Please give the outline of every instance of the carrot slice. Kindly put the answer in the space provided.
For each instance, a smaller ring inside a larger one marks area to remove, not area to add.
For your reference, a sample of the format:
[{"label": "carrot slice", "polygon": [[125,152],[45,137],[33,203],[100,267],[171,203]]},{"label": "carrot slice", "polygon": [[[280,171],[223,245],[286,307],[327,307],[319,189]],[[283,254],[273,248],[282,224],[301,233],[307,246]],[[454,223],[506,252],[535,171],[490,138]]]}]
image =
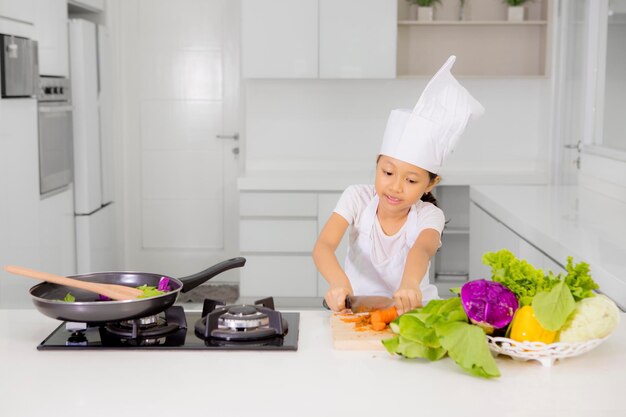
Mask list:
[{"label": "carrot slice", "polygon": [[372,324],[377,323],[382,323],[387,324],[394,320],[398,315],[396,308],[392,306],[393,307],[383,310],[379,310],[372,312],[370,316]]},{"label": "carrot slice", "polygon": [[371,326],[372,330],[379,331],[380,331],[384,330],[387,326],[387,324],[382,322],[372,322]]}]

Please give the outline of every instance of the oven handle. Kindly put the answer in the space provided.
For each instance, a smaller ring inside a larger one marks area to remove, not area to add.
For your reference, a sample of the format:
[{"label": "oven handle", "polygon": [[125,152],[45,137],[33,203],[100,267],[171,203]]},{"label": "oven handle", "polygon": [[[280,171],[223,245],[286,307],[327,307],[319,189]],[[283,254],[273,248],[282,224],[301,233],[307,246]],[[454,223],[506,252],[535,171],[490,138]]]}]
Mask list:
[{"label": "oven handle", "polygon": [[56,112],[64,112],[71,111],[73,110],[73,106],[69,105],[55,106],[45,106],[45,107],[40,105],[39,108],[39,112],[47,113]]}]

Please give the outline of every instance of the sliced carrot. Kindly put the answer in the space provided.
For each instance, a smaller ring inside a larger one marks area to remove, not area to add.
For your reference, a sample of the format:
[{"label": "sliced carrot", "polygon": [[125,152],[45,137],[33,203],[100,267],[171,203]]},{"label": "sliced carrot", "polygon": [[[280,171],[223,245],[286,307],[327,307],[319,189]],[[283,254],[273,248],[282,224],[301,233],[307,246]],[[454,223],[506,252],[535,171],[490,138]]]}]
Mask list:
[{"label": "sliced carrot", "polygon": [[379,310],[372,312],[370,316],[372,324],[377,323],[382,323],[387,324],[394,320],[398,315],[396,308],[392,306],[393,307],[383,310]]},{"label": "sliced carrot", "polygon": [[371,326],[372,330],[379,331],[380,331],[384,330],[387,326],[387,324],[382,322],[372,322]]}]

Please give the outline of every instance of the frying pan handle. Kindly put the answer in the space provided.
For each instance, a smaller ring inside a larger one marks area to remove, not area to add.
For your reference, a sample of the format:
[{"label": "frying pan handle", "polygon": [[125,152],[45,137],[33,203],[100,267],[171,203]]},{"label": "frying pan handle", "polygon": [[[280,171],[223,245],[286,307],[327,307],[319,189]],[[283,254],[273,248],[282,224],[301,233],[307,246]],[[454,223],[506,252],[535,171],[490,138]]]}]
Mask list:
[{"label": "frying pan handle", "polygon": [[246,259],[242,257],[236,257],[219,263],[210,267],[205,270],[179,279],[183,284],[181,292],[185,293],[193,289],[217,275],[227,270],[239,267],[243,267],[246,263]]}]

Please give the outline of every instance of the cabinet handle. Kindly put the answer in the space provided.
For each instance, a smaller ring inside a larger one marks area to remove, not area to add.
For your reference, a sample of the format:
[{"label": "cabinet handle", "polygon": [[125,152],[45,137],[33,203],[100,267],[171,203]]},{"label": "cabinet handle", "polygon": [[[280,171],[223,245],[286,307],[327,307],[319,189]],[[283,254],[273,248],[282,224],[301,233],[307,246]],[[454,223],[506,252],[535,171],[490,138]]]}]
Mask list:
[{"label": "cabinet handle", "polygon": [[232,134],[234,135],[219,135],[221,134],[216,135],[216,138],[223,139],[228,139],[239,140],[239,134],[237,133]]}]

